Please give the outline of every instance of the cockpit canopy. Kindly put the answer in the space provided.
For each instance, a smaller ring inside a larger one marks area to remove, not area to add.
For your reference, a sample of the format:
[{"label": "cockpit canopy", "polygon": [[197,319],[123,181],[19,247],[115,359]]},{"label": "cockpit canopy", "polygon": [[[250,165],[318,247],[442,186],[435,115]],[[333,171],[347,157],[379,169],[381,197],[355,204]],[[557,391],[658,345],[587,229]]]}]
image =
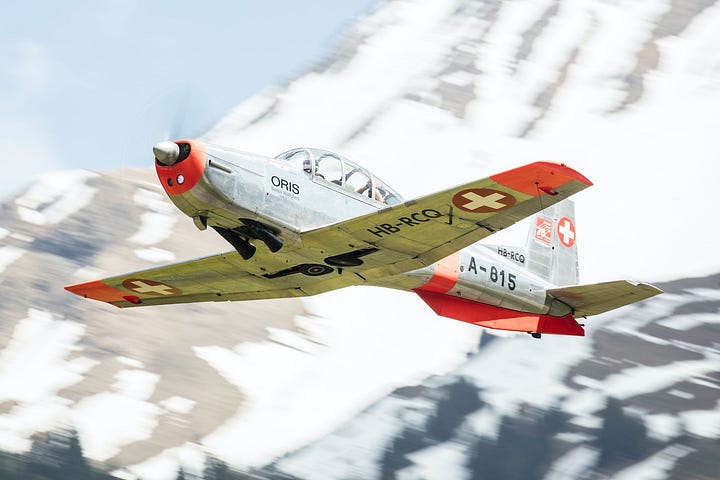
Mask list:
[{"label": "cockpit canopy", "polygon": [[287,161],[300,170],[313,177],[315,181],[327,183],[348,191],[387,205],[393,205],[403,202],[402,197],[389,187],[385,183],[357,164],[335,153],[319,149],[307,148],[299,148],[282,153],[275,158],[282,161]]}]

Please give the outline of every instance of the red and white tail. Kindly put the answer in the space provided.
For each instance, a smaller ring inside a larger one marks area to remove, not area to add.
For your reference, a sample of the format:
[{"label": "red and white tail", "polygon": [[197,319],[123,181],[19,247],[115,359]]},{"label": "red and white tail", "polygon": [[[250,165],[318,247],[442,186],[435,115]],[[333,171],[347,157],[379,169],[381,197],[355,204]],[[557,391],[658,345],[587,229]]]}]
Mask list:
[{"label": "red and white tail", "polygon": [[526,268],[556,285],[566,286],[579,284],[579,271],[577,242],[578,236],[576,227],[574,203],[568,199],[543,210],[532,217],[526,244]]}]

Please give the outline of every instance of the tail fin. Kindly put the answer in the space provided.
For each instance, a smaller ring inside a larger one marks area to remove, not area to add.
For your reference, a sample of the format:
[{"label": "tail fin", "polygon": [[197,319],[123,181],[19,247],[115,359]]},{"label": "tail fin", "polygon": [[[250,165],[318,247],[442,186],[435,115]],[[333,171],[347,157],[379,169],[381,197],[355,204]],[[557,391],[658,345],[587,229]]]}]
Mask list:
[{"label": "tail fin", "polygon": [[577,243],[577,235],[575,227],[575,214],[574,203],[568,199],[547,208],[533,216],[526,244],[527,259],[526,266],[529,270],[557,285],[565,286],[579,284],[579,273]]}]

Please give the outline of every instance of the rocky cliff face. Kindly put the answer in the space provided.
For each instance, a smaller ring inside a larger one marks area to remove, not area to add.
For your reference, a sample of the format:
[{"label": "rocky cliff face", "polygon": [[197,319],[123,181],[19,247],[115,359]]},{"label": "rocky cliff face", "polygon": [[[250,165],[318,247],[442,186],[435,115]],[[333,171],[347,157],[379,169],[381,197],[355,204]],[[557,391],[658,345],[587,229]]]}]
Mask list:
[{"label": "rocky cliff face", "polygon": [[[582,281],[636,278],[651,281],[691,278],[664,284],[667,295],[589,322],[587,339],[480,336],[480,329],[436,317],[412,295],[371,288],[348,289],[309,299],[121,310],[69,296],[62,285],[228,249],[212,232],[200,232],[168,202],[149,170],[106,173],[66,172],[51,174],[17,197],[4,201],[0,214],[0,449],[26,451],[34,434],[67,425],[77,428],[87,456],[114,466],[126,477],[172,478],[178,465],[197,470],[208,452],[237,465],[266,466],[257,473],[268,477],[333,478],[479,478],[493,471],[496,478],[516,478],[481,466],[502,465],[503,445],[522,445],[521,438],[536,438],[549,449],[533,451],[533,470],[521,478],[713,478],[720,427],[718,337],[719,261],[712,241],[717,233],[710,211],[719,174],[714,162],[720,103],[719,5],[705,1],[604,2],[599,0],[511,2],[451,1],[386,1],[352,27],[336,50],[306,74],[242,103],[205,136],[206,140],[269,155],[300,145],[330,148],[362,163],[409,197],[545,157],[564,162],[586,174],[597,186],[577,196]],[[618,443],[617,430],[643,446],[624,456],[607,446]],[[523,227],[492,238],[493,243],[522,241]]]}]

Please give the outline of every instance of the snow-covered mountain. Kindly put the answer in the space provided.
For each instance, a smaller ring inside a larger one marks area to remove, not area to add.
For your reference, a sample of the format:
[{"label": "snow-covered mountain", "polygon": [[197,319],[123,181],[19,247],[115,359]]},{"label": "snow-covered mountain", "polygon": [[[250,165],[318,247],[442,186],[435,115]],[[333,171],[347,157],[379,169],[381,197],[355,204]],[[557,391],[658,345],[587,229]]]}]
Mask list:
[{"label": "snow-covered mountain", "polygon": [[[720,434],[720,353],[718,339],[720,316],[718,309],[720,276],[716,276],[664,285],[668,292],[664,296],[604,317],[601,324],[586,342],[574,342],[556,337],[533,343],[523,336],[501,337],[485,334],[479,349],[449,373],[433,377],[416,386],[400,389],[376,403],[326,437],[275,463],[269,471],[287,473],[303,479],[354,478],[498,478],[481,474],[493,466],[474,467],[472,458],[480,442],[497,442],[509,418],[532,419],[539,412],[561,411],[565,419],[545,440],[553,446],[538,462],[541,467],[537,476],[512,478],[578,479],[595,477],[600,471],[612,478],[716,478],[720,461],[716,445]],[[607,398],[617,399],[627,411],[641,415],[648,434],[638,442],[646,442],[643,452],[599,468]],[[532,455],[519,440],[517,445],[506,446],[519,457]],[[413,432],[423,432],[422,441],[411,442]]]},{"label": "snow-covered mountain", "polygon": [[233,111],[206,136],[211,141],[271,155],[298,145],[312,145],[337,150],[370,168],[406,196],[414,196],[539,159],[561,161],[582,172],[597,185],[575,199],[582,230],[582,277],[585,282],[621,277],[660,280],[686,275],[710,274],[720,270],[720,256],[711,254],[718,226],[707,217],[720,176],[717,166],[720,99],[720,5],[704,0],[603,1],[599,0],[530,0],[526,1],[458,0],[436,1],[407,0],[382,2],[376,11],[355,25],[336,54],[315,70],[289,83],[285,88],[252,98]]},{"label": "snow-covered mountain", "polygon": [[[437,317],[412,294],[370,288],[352,288],[307,299],[121,310],[69,296],[62,285],[229,248],[212,232],[200,232],[168,202],[150,170],[129,170],[110,173],[66,172],[50,174],[0,209],[0,450],[27,451],[33,434],[66,425],[77,429],[87,457],[112,465],[125,478],[172,479],[179,464],[193,472],[208,453],[267,477],[338,478],[478,478],[474,468],[485,445],[505,439],[503,432],[531,427],[506,423],[558,409],[563,414],[535,478],[691,478],[691,467],[701,465],[698,475],[718,470],[717,442],[720,437],[720,348],[718,338],[720,257],[715,252],[714,190],[720,179],[717,133],[720,128],[720,3],[702,0],[600,1],[388,0],[352,26],[334,52],[306,74],[244,102],[204,136],[206,140],[269,155],[300,145],[329,148],[363,164],[409,197],[541,159],[562,161],[586,174],[597,185],[576,197],[582,281],[634,278],[655,282],[698,277],[665,285],[670,294],[588,322],[588,338],[483,337],[479,328]],[[611,462],[600,447],[608,396],[644,418],[648,444],[633,457]],[[440,428],[457,390],[470,399],[448,428]],[[525,241],[521,225],[491,238],[493,243]]]}]

